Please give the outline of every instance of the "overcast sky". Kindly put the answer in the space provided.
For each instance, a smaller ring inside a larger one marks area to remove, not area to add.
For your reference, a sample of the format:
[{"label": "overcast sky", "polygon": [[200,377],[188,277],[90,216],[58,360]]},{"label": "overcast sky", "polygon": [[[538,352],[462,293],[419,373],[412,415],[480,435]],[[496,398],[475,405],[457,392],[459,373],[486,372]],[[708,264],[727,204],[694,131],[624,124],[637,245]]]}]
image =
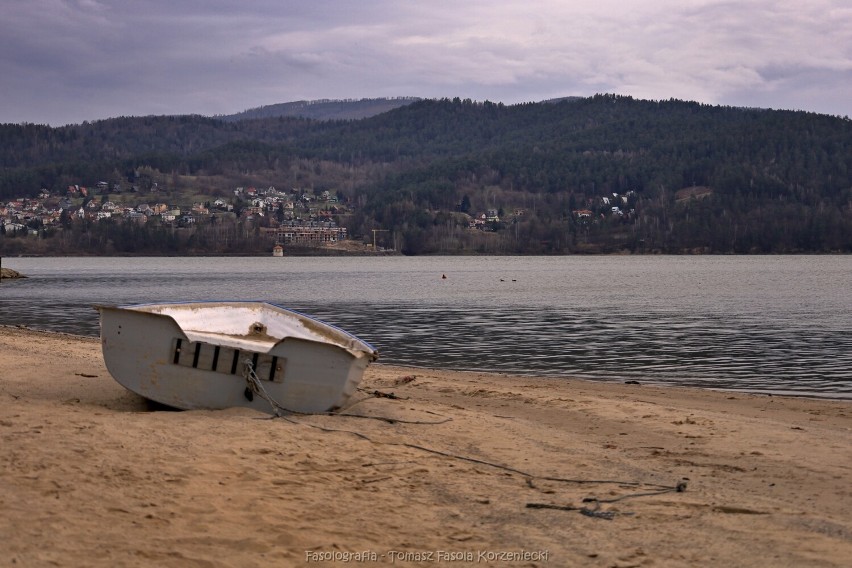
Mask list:
[{"label": "overcast sky", "polygon": [[852,0],[185,0],[3,0],[0,15],[0,122],[61,125],[124,115],[175,114],[228,114],[263,105],[300,100],[413,96],[428,98],[459,97],[511,104],[574,95],[616,93],[646,99],[679,98],[713,104],[805,110],[843,116],[852,114]]}]

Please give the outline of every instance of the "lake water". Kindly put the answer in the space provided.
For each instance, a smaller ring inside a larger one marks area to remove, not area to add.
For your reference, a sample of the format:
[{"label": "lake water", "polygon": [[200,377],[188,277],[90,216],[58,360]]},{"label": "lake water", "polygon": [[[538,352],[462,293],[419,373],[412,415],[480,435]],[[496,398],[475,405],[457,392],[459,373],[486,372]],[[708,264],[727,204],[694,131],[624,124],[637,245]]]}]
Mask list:
[{"label": "lake water", "polygon": [[98,320],[93,304],[204,300],[265,300],[308,313],[351,332],[379,348],[380,362],[428,367],[598,379],[852,399],[852,256],[441,257],[309,258],[269,257],[117,258],[3,258],[3,266],[27,274],[28,279],[0,283],[0,323],[97,336]]}]

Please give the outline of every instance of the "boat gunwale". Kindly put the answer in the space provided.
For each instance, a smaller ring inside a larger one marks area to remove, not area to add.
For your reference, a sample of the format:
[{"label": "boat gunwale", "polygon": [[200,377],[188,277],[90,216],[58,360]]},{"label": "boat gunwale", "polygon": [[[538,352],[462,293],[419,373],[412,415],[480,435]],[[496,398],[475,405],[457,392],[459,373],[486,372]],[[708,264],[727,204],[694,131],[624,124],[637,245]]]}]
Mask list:
[{"label": "boat gunwale", "polygon": [[[150,302],[139,304],[127,304],[117,305],[97,304],[92,307],[100,311],[101,308],[123,310],[149,314],[153,316],[170,317],[184,333],[188,331],[204,334],[213,333],[200,330],[186,329],[170,315],[137,308],[142,308],[154,306],[177,306],[206,305],[218,304],[222,305],[269,306],[288,315],[294,316],[298,319],[318,323],[349,339],[354,340],[359,347],[359,351],[369,355],[374,360],[378,358],[378,349],[370,343],[339,327],[312,316],[283,306],[272,302],[261,300],[199,300],[197,301],[176,301]],[[216,334],[223,337],[227,336],[236,339],[252,342],[250,336],[232,336],[228,334]],[[273,346],[289,338],[285,337],[277,338]]]}]

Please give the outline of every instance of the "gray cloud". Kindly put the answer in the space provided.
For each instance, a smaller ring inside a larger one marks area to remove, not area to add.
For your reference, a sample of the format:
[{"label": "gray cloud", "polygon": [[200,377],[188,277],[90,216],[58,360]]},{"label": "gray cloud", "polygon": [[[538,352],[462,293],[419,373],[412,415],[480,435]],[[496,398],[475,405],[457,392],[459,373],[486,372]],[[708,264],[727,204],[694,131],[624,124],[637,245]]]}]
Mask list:
[{"label": "gray cloud", "polygon": [[88,0],[13,0],[5,3],[0,28],[0,122],[70,123],[122,115],[202,113],[229,113],[264,104],[314,98],[351,98],[408,95],[428,97],[457,96],[512,103],[563,96],[613,92],[654,99],[675,97],[715,104],[801,109],[847,116],[852,108],[852,9],[845,0],[744,0],[737,2],[714,0],[535,0],[406,2],[390,0],[356,2],[344,0],[238,2],[229,0],[119,2]]}]

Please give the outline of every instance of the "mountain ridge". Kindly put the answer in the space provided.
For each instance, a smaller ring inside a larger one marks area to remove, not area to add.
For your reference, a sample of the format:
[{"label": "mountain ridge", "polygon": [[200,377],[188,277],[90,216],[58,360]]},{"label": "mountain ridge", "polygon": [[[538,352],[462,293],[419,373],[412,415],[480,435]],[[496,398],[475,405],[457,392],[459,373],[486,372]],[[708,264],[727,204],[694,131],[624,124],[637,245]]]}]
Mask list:
[{"label": "mountain ridge", "polygon": [[272,104],[253,108],[237,113],[226,115],[216,115],[212,117],[230,122],[244,120],[284,117],[294,117],[318,120],[356,120],[371,117],[423,99],[417,97],[393,97],[389,98],[331,99],[303,100]]},{"label": "mountain ridge", "polygon": [[165,117],[128,117],[58,128],[29,125],[0,125],[0,200],[46,190],[59,193],[71,185],[137,187],[139,200],[156,186],[162,199],[180,200],[184,194],[228,195],[235,186],[278,186],[332,192],[353,208],[338,220],[355,236],[371,235],[373,229],[387,230],[398,248],[411,254],[468,252],[558,254],[577,252],[852,252],[852,120],[814,113],[716,106],[681,100],[648,101],[615,95],[509,105],[465,99],[419,99],[362,119],[312,119],[290,116],[229,120],[192,115]]}]

